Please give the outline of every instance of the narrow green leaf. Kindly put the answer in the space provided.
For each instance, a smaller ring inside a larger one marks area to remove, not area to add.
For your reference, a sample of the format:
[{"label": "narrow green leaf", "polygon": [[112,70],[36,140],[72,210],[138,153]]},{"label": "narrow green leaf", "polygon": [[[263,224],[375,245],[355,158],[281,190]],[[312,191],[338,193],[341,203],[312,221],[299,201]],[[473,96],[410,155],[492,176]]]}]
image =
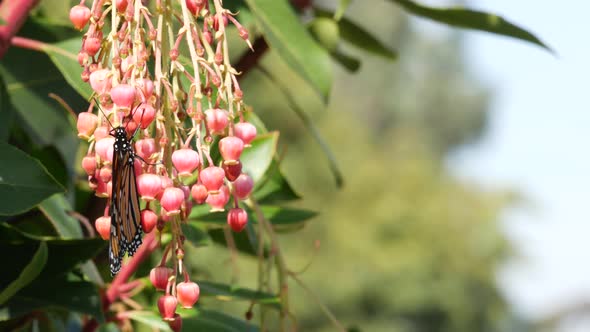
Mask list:
[{"label": "narrow green leaf", "polygon": [[42,202],[39,206],[39,208],[42,212],[49,220],[55,228],[59,235],[64,238],[82,238],[83,233],[79,221],[69,215],[68,212],[73,210],[63,194],[55,194]]},{"label": "narrow green leaf", "polygon": [[353,0],[340,0],[339,3],[339,5],[336,11],[333,16],[334,20],[339,21],[343,16],[346,10],[352,1]]},{"label": "narrow green leaf", "polygon": [[276,87],[280,89],[283,94],[288,105],[296,114],[301,120],[306,128],[319,145],[327,159],[331,171],[334,177],[337,187],[342,187],[344,183],[342,174],[338,166],[334,155],[313,121],[305,111],[300,108],[289,91],[264,68],[260,67],[259,69],[271,80]]},{"label": "narrow green leaf", "polygon": [[351,56],[348,55],[338,50],[334,50],[334,51],[330,53],[333,59],[341,65],[350,72],[354,73],[355,72],[359,69],[361,64],[359,59],[355,57]]},{"label": "narrow green leaf", "polygon": [[75,89],[84,99],[88,100],[92,94],[92,90],[89,84],[83,82],[80,75],[81,71],[80,67],[77,61],[77,54],[80,48],[81,42],[81,38],[72,38],[55,43],[46,48],[45,51],[64,77],[71,87]]},{"label": "narrow green leaf", "polygon": [[35,310],[47,308],[59,308],[74,312],[90,315],[94,317],[100,322],[104,322],[104,315],[102,311],[100,298],[98,288],[90,282],[82,281],[74,281],[63,279],[45,279],[23,289],[9,301],[0,313],[0,320],[4,320],[21,316]]},{"label": "narrow green leaf", "polygon": [[[297,229],[303,227],[305,222],[314,217],[317,216],[317,212],[308,210],[294,208],[274,206],[261,206],[261,209],[264,215],[271,223],[276,230]],[[198,223],[211,224],[222,227],[226,225],[226,220],[227,212],[214,212],[200,215],[191,214],[191,223]],[[253,212],[248,208],[248,214],[250,222],[254,224],[258,224],[258,220]]]},{"label": "narrow green leaf", "polygon": [[197,281],[202,296],[211,296],[222,301],[231,301],[242,300],[253,301],[258,303],[271,305],[276,308],[280,308],[280,300],[276,295],[253,290],[219,283],[206,281]]},{"label": "narrow green leaf", "polygon": [[259,135],[251,142],[251,147],[245,148],[240,158],[243,166],[243,172],[251,176],[255,183],[261,179],[268,169],[275,155],[278,142],[279,132],[272,132],[267,134]]},{"label": "narrow green leaf", "polygon": [[161,316],[153,312],[149,311],[128,311],[127,314],[129,318],[143,324],[155,329],[162,331],[172,331],[167,323],[163,321]]},{"label": "narrow green leaf", "polygon": [[0,197],[4,198],[0,203],[0,215],[14,215],[27,211],[48,197],[56,193],[64,191],[57,181],[47,172],[43,165],[20,150],[4,142],[0,142],[0,155],[3,156],[0,165]]},{"label": "narrow green leaf", "polygon": [[281,169],[278,161],[275,158],[271,163],[265,176],[255,187],[253,196],[260,204],[273,204],[279,202],[296,200],[301,198],[301,195],[294,190]]},{"label": "narrow green leaf", "polygon": [[532,43],[545,49],[553,54],[553,50],[534,35],[526,30],[515,25],[509,22],[500,16],[486,12],[471,10],[464,8],[441,8],[429,7],[410,0],[389,0],[396,3],[412,14],[426,18],[455,27],[484,31],[518,39]]},{"label": "narrow green leaf", "polygon": [[[398,56],[397,52],[389,48],[370,33],[354,22],[344,17],[338,21],[340,37],[347,42],[365,51],[389,60],[396,60]],[[330,17],[336,15],[329,11],[321,9],[316,9],[315,11],[317,16],[324,17]]]},{"label": "narrow green leaf", "polygon": [[286,0],[246,0],[269,44],[293,70],[312,85],[326,103],[330,93],[332,81],[332,72],[330,60],[328,53],[314,41],[300,21]]},{"label": "narrow green leaf", "polygon": [[187,317],[183,317],[183,330],[188,331],[226,332],[256,332],[260,330],[255,326],[247,322],[217,311],[201,309],[198,309],[196,315],[191,315]]},{"label": "narrow green leaf", "polygon": [[32,259],[25,267],[20,274],[17,279],[10,283],[0,294],[0,305],[4,304],[8,300],[13,296],[21,289],[33,281],[41,272],[45,266],[48,258],[48,250],[46,242],[40,242],[39,246]]},{"label": "narrow green leaf", "polygon": [[13,107],[10,100],[9,94],[8,94],[4,80],[0,76],[0,141],[7,141],[9,137],[12,124],[13,123],[14,115]]}]

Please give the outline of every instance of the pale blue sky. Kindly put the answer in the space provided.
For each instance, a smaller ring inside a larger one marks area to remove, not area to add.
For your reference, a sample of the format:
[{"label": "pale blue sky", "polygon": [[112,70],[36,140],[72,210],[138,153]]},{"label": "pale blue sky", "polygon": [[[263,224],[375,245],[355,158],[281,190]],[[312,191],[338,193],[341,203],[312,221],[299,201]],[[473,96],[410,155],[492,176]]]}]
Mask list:
[{"label": "pale blue sky", "polygon": [[[510,187],[518,189],[530,199],[531,205],[507,213],[504,222],[506,230],[523,258],[508,267],[501,275],[501,281],[511,301],[521,313],[536,318],[573,301],[590,301],[590,99],[590,35],[590,1],[512,0],[470,0],[470,7],[497,13],[535,33],[554,48],[559,55],[556,57],[534,46],[506,38],[478,32],[465,33],[467,44],[466,50],[471,68],[495,91],[490,126],[481,141],[458,152],[449,159],[449,165],[460,176],[490,187]],[[590,331],[590,322],[563,325],[560,331]],[[426,1],[433,4],[448,2],[442,1]]]}]

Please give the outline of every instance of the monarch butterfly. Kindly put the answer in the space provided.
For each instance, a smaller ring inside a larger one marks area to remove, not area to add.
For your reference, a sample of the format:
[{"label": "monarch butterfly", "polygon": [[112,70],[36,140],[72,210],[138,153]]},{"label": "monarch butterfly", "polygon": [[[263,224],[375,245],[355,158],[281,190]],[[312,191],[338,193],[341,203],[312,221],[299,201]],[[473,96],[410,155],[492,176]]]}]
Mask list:
[{"label": "monarch butterfly", "polygon": [[140,222],[140,207],[139,196],[137,190],[136,177],[134,165],[136,156],[132,146],[132,139],[134,135],[128,138],[124,127],[118,126],[111,130],[110,134],[115,137],[112,165],[112,192],[110,206],[111,223],[109,245],[109,253],[110,271],[112,276],[116,275],[119,271],[121,267],[121,262],[126,252],[132,257],[142,243],[142,230]]}]

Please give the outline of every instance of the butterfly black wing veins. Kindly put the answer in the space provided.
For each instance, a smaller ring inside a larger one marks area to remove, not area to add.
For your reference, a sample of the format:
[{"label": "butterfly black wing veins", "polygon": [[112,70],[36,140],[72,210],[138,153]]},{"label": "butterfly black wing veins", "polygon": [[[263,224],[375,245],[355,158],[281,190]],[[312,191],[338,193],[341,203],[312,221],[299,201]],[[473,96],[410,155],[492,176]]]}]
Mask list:
[{"label": "butterfly black wing veins", "polygon": [[126,252],[130,256],[134,255],[138,248],[142,243],[142,230],[140,222],[140,209],[139,196],[137,192],[136,177],[134,166],[135,158],[135,153],[133,150],[131,141],[127,136],[125,129],[120,126],[113,130],[115,139],[113,148],[112,177],[112,190],[110,210],[111,217],[110,240],[109,251],[110,271],[113,276],[119,272],[123,258]]}]

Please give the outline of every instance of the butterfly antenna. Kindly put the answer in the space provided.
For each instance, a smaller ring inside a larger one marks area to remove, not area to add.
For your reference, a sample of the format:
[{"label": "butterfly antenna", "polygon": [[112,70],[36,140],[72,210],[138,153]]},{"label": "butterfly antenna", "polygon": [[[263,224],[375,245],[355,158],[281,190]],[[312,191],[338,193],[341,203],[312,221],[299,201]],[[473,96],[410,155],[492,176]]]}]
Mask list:
[{"label": "butterfly antenna", "polygon": [[115,128],[104,111],[102,109],[100,105],[100,104],[96,98],[97,97],[93,97],[94,102],[99,110],[104,116],[106,120],[113,129]]}]

